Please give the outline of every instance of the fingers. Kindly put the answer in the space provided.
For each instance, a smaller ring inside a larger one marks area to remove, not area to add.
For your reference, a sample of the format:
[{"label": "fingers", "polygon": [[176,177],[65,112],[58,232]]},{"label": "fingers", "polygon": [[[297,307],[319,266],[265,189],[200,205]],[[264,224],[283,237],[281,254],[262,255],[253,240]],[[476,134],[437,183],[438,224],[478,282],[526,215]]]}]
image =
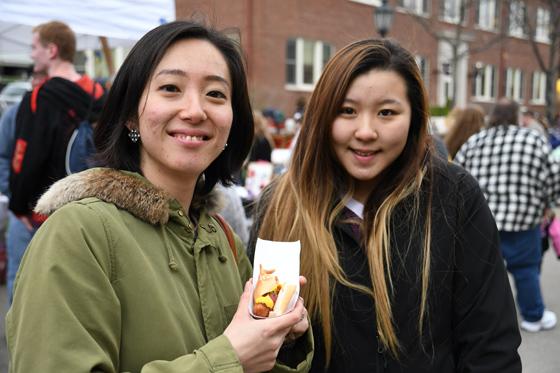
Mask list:
[{"label": "fingers", "polygon": [[288,330],[292,328],[292,327],[306,316],[306,312],[301,298],[299,298],[293,310],[283,315],[266,320],[264,321],[270,321],[275,323],[275,329],[278,330],[286,329]]},{"label": "fingers", "polygon": [[241,313],[249,315],[248,306],[249,308],[249,302],[251,301],[252,281],[253,280],[248,280],[245,285],[244,290],[240,298],[239,305],[238,303],[237,313],[241,312]]},{"label": "fingers", "polygon": [[309,326],[308,314],[306,309],[304,308],[299,321],[294,325],[285,337],[286,341],[291,342],[302,336],[308,330]]}]

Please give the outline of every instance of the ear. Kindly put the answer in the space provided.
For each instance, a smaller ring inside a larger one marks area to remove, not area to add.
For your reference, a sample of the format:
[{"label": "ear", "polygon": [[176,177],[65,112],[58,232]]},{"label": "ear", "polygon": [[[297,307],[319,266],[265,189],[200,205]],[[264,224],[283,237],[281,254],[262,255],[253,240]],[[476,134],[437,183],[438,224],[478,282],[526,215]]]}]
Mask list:
[{"label": "ear", "polygon": [[57,45],[53,43],[49,43],[47,46],[48,54],[50,59],[53,59],[57,58],[59,53],[58,49],[59,49]]},{"label": "ear", "polygon": [[132,121],[130,120],[126,122],[125,127],[130,131],[134,129],[138,130],[138,128],[139,126],[135,123]]}]

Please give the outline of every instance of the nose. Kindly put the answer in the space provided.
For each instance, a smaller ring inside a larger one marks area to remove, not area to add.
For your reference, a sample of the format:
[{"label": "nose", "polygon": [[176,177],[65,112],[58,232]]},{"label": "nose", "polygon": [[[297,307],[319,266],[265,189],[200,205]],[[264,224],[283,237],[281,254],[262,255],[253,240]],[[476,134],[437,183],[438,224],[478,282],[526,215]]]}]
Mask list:
[{"label": "nose", "polygon": [[355,136],[358,140],[366,142],[369,141],[375,141],[378,137],[378,133],[377,133],[375,116],[368,114],[362,114],[358,119],[358,125],[355,132]]},{"label": "nose", "polygon": [[192,123],[199,123],[207,119],[207,115],[205,109],[198,93],[186,93],[184,99],[181,103],[182,107],[179,115],[181,119],[188,121]]}]

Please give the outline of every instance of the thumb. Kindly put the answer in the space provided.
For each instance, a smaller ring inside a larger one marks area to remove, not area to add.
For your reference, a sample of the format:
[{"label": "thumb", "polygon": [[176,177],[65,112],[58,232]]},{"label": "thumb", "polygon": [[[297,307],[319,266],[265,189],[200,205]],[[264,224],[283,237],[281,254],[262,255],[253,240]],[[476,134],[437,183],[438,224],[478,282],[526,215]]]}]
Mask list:
[{"label": "thumb", "polygon": [[249,302],[251,301],[252,285],[252,279],[251,279],[246,282],[243,293],[242,294],[239,301],[238,310],[241,309],[245,311],[247,314],[249,311]]}]

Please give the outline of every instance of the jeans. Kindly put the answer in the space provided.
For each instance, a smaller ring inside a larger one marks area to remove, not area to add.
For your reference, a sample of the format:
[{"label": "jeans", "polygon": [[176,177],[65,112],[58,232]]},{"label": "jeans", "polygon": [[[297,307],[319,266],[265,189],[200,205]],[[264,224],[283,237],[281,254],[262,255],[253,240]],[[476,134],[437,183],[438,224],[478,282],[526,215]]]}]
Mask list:
[{"label": "jeans", "polygon": [[25,251],[36,230],[29,231],[27,228],[13,213],[9,212],[9,219],[6,239],[7,253],[7,289],[8,303],[11,304],[13,293],[13,286],[19,266]]},{"label": "jeans", "polygon": [[544,306],[540,284],[540,265],[542,258],[540,227],[535,228],[527,231],[512,232],[500,231],[501,249],[504,258],[506,262],[507,270],[513,275],[517,293],[517,302],[521,315],[524,320],[532,322],[539,321],[542,317],[544,310]]}]

